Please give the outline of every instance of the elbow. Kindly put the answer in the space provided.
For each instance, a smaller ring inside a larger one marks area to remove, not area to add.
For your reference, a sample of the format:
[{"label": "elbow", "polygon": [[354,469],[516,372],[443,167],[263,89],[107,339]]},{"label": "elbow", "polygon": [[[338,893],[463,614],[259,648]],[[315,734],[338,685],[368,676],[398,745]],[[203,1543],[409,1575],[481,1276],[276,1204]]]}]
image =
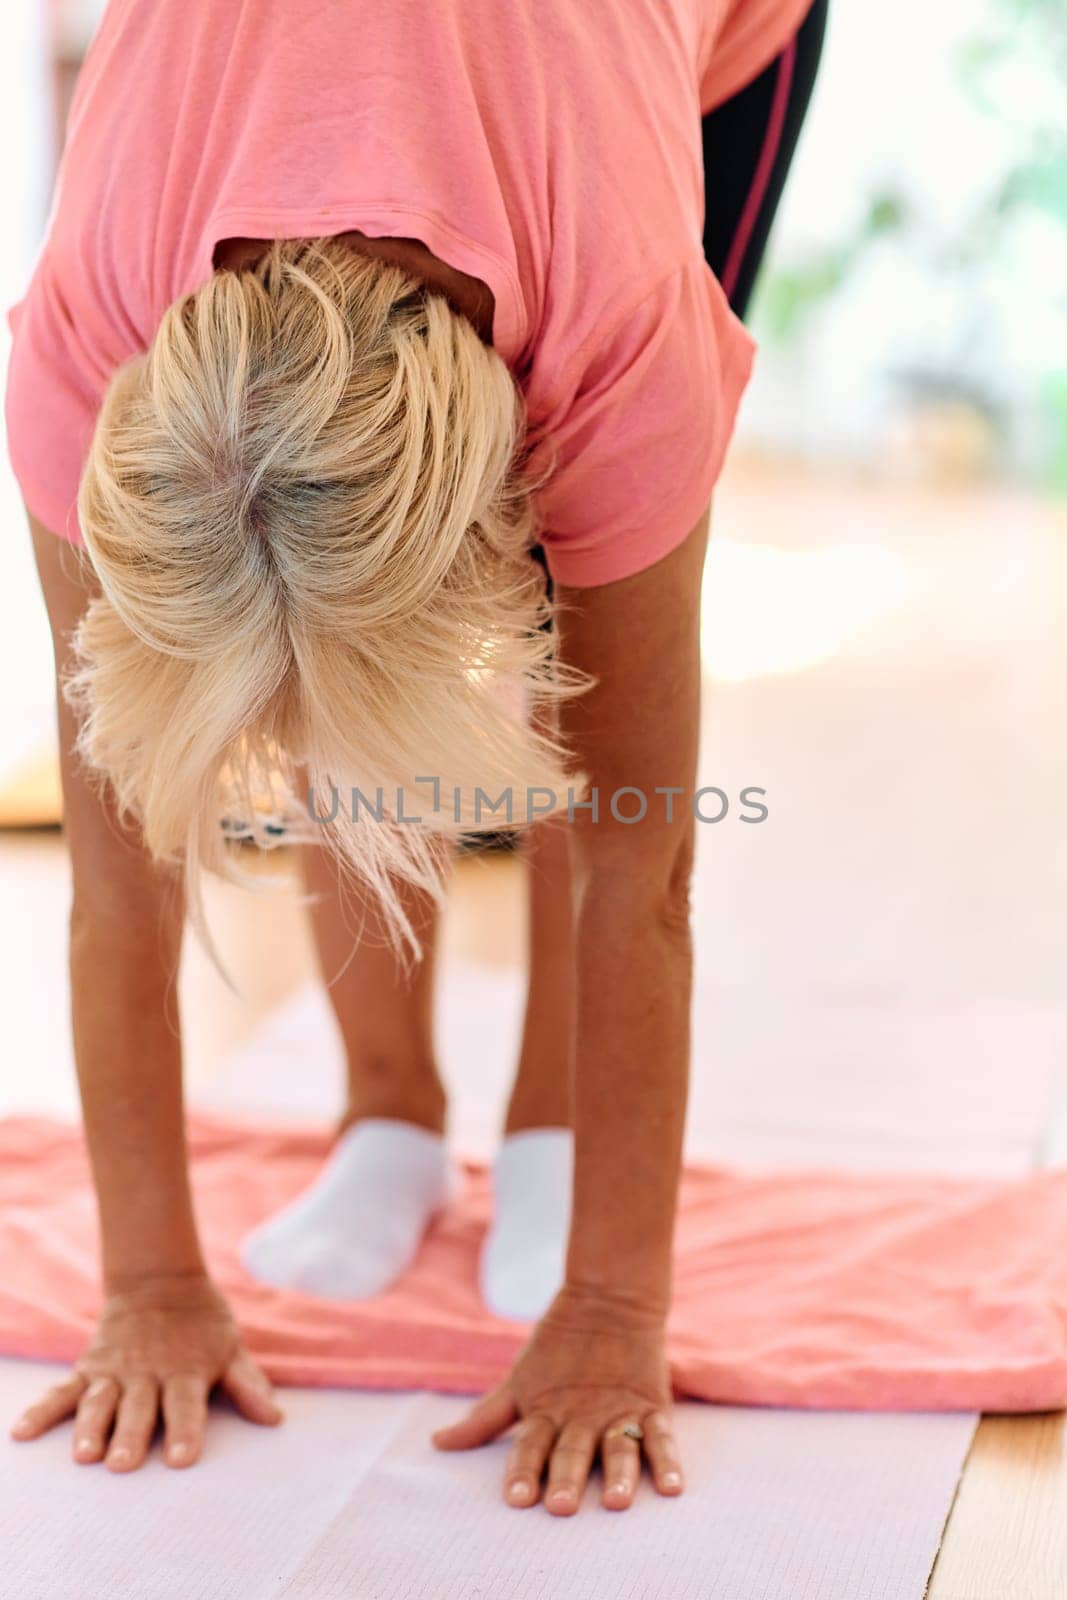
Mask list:
[{"label": "elbow", "polygon": [[644,837],[636,826],[630,833],[611,832],[598,835],[596,827],[590,826],[577,831],[572,848],[576,913],[579,924],[659,930],[670,939],[687,944],[690,938],[691,892],[696,830],[690,817],[674,827],[650,828]]}]

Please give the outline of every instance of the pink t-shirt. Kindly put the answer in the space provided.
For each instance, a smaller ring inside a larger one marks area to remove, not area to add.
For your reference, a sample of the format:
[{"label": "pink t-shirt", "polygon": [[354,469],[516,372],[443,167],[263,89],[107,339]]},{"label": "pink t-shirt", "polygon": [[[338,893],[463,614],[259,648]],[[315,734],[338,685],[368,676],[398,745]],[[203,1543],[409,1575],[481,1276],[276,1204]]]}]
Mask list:
[{"label": "pink t-shirt", "polygon": [[304,237],[345,231],[418,238],[445,262],[488,283],[496,300],[492,342],[524,390],[531,443],[555,449],[558,470],[539,498],[549,570],[563,583],[600,584],[643,570],[682,541],[711,498],[754,350],[704,259],[700,114],[748,82],[786,44],[811,0],[391,0],[386,4],[331,0],[296,6],[277,0],[110,0],[77,86],[48,232],[25,297],[8,314],[14,336],[6,405],[10,459],[30,510],[54,532],[80,543],[75,495],[97,411],[114,368],[148,346],[166,305],[208,279],[217,242],[227,237]]}]

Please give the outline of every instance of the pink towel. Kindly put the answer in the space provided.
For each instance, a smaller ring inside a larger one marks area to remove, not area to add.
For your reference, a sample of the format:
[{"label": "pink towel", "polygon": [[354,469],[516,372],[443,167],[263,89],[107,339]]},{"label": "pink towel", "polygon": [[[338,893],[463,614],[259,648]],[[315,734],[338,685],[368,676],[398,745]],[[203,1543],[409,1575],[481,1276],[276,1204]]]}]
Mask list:
[{"label": "pink towel", "polygon": [[[679,1217],[670,1352],[677,1393],[718,1402],[828,1408],[1026,1411],[1061,1408],[1067,1401],[1067,1173],[1047,1170],[1012,1180],[811,1171],[763,1175],[691,1167],[684,1176]],[[463,1196],[432,1230],[410,1272],[388,1293],[362,1304],[335,1303],[260,1286],[245,1275],[235,1255],[242,1235],[310,1183],[329,1146],[327,1132],[231,1124],[196,1115],[189,1125],[198,1214],[212,1270],[245,1329],[248,1346],[276,1381],[296,1384],[477,1392],[501,1378],[525,1337],[525,1326],[492,1317],[480,1304],[476,1282],[477,1255],[489,1213],[490,1193],[485,1168],[468,1162]],[[98,1305],[95,1211],[80,1132],[67,1124],[23,1118],[0,1121],[0,1353],[68,1361],[82,1350]]]}]

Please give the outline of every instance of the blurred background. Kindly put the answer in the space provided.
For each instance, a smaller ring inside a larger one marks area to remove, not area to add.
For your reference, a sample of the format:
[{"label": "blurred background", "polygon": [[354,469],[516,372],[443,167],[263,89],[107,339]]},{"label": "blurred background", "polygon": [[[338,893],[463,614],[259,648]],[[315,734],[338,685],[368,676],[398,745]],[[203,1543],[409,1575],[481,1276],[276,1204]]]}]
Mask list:
[{"label": "blurred background", "polygon": [[[705,599],[706,718],[701,777],[734,795],[747,784],[767,789],[768,822],[745,828],[733,814],[701,832],[696,904],[700,955],[693,1125],[702,1148],[729,1153],[788,1147],[797,1155],[943,1161],[947,1148],[984,1165],[1018,1155],[1053,1102],[1063,1059],[1067,762],[1062,724],[1067,674],[1067,127],[1067,10],[1059,0],[900,0],[891,8],[836,4],[818,84],[753,312],[761,351],[727,474],[716,499]],[[50,648],[16,486],[0,462],[6,574],[0,593],[0,862],[6,898],[0,940],[35,1066],[16,1091],[43,1106],[71,1105],[62,942],[67,884],[55,786]],[[0,262],[3,305],[19,297],[42,237],[70,91],[101,8],[97,0],[17,0],[0,10],[0,87],[8,248]],[[466,1142],[489,1140],[512,1055],[504,1033],[518,1021],[523,924],[519,864],[508,857],[464,863],[448,924],[444,1007]],[[192,946],[185,971],[190,1082],[207,1087],[291,1000],[297,1008],[282,1056],[310,1038],[331,1049],[325,1015],[306,1011],[310,957],[300,908],[283,896],[269,915],[220,887],[212,911],[242,993],[230,995]],[[317,1112],[329,1102],[335,1059],[311,1089],[276,1084],[265,1099]],[[464,1032],[467,1003],[490,996],[476,1046]]]},{"label": "blurred background", "polygon": [[[697,940],[689,1159],[1007,1174],[1067,1157],[1062,1070],[1067,1062],[1067,738],[1067,7],[1064,0],[897,0],[891,7],[833,1],[823,65],[753,311],[761,352],[714,512],[703,608],[705,690],[700,779],[735,800],[721,823],[700,827],[693,904]],[[0,954],[6,1027],[0,1059],[0,1112],[76,1113],[65,942],[70,872],[58,815],[50,644],[18,492],[0,451]],[[214,884],[207,915],[236,985],[227,989],[191,938],[182,961],[181,1008],[189,1097],[202,1109],[323,1120],[339,1110],[343,1067],[294,880],[269,900]],[[450,1132],[459,1153],[491,1155],[509,1085],[523,1008],[524,874],[514,854],[467,856],[457,869],[440,954],[440,1067],[450,1092]],[[985,1422],[967,1468],[929,1596],[1061,1593],[1067,1453],[1061,1418]],[[100,10],[99,0],[7,0],[0,8],[0,109],[6,249],[0,256],[0,305],[19,298],[43,234],[69,97]],[[767,821],[741,824],[735,798],[746,785],[766,790]],[[828,1460],[849,1437],[826,1431]]]}]

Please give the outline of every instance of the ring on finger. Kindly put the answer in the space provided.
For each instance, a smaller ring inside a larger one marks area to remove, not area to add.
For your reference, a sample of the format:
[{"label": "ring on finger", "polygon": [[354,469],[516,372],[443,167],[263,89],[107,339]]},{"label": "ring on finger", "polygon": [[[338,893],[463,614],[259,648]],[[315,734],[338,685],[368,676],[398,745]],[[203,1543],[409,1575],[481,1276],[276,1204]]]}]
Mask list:
[{"label": "ring on finger", "polygon": [[603,1436],[605,1440],[620,1437],[627,1437],[640,1442],[644,1437],[644,1431],[640,1424],[635,1422],[626,1422],[628,1423],[614,1425],[606,1430]]}]

